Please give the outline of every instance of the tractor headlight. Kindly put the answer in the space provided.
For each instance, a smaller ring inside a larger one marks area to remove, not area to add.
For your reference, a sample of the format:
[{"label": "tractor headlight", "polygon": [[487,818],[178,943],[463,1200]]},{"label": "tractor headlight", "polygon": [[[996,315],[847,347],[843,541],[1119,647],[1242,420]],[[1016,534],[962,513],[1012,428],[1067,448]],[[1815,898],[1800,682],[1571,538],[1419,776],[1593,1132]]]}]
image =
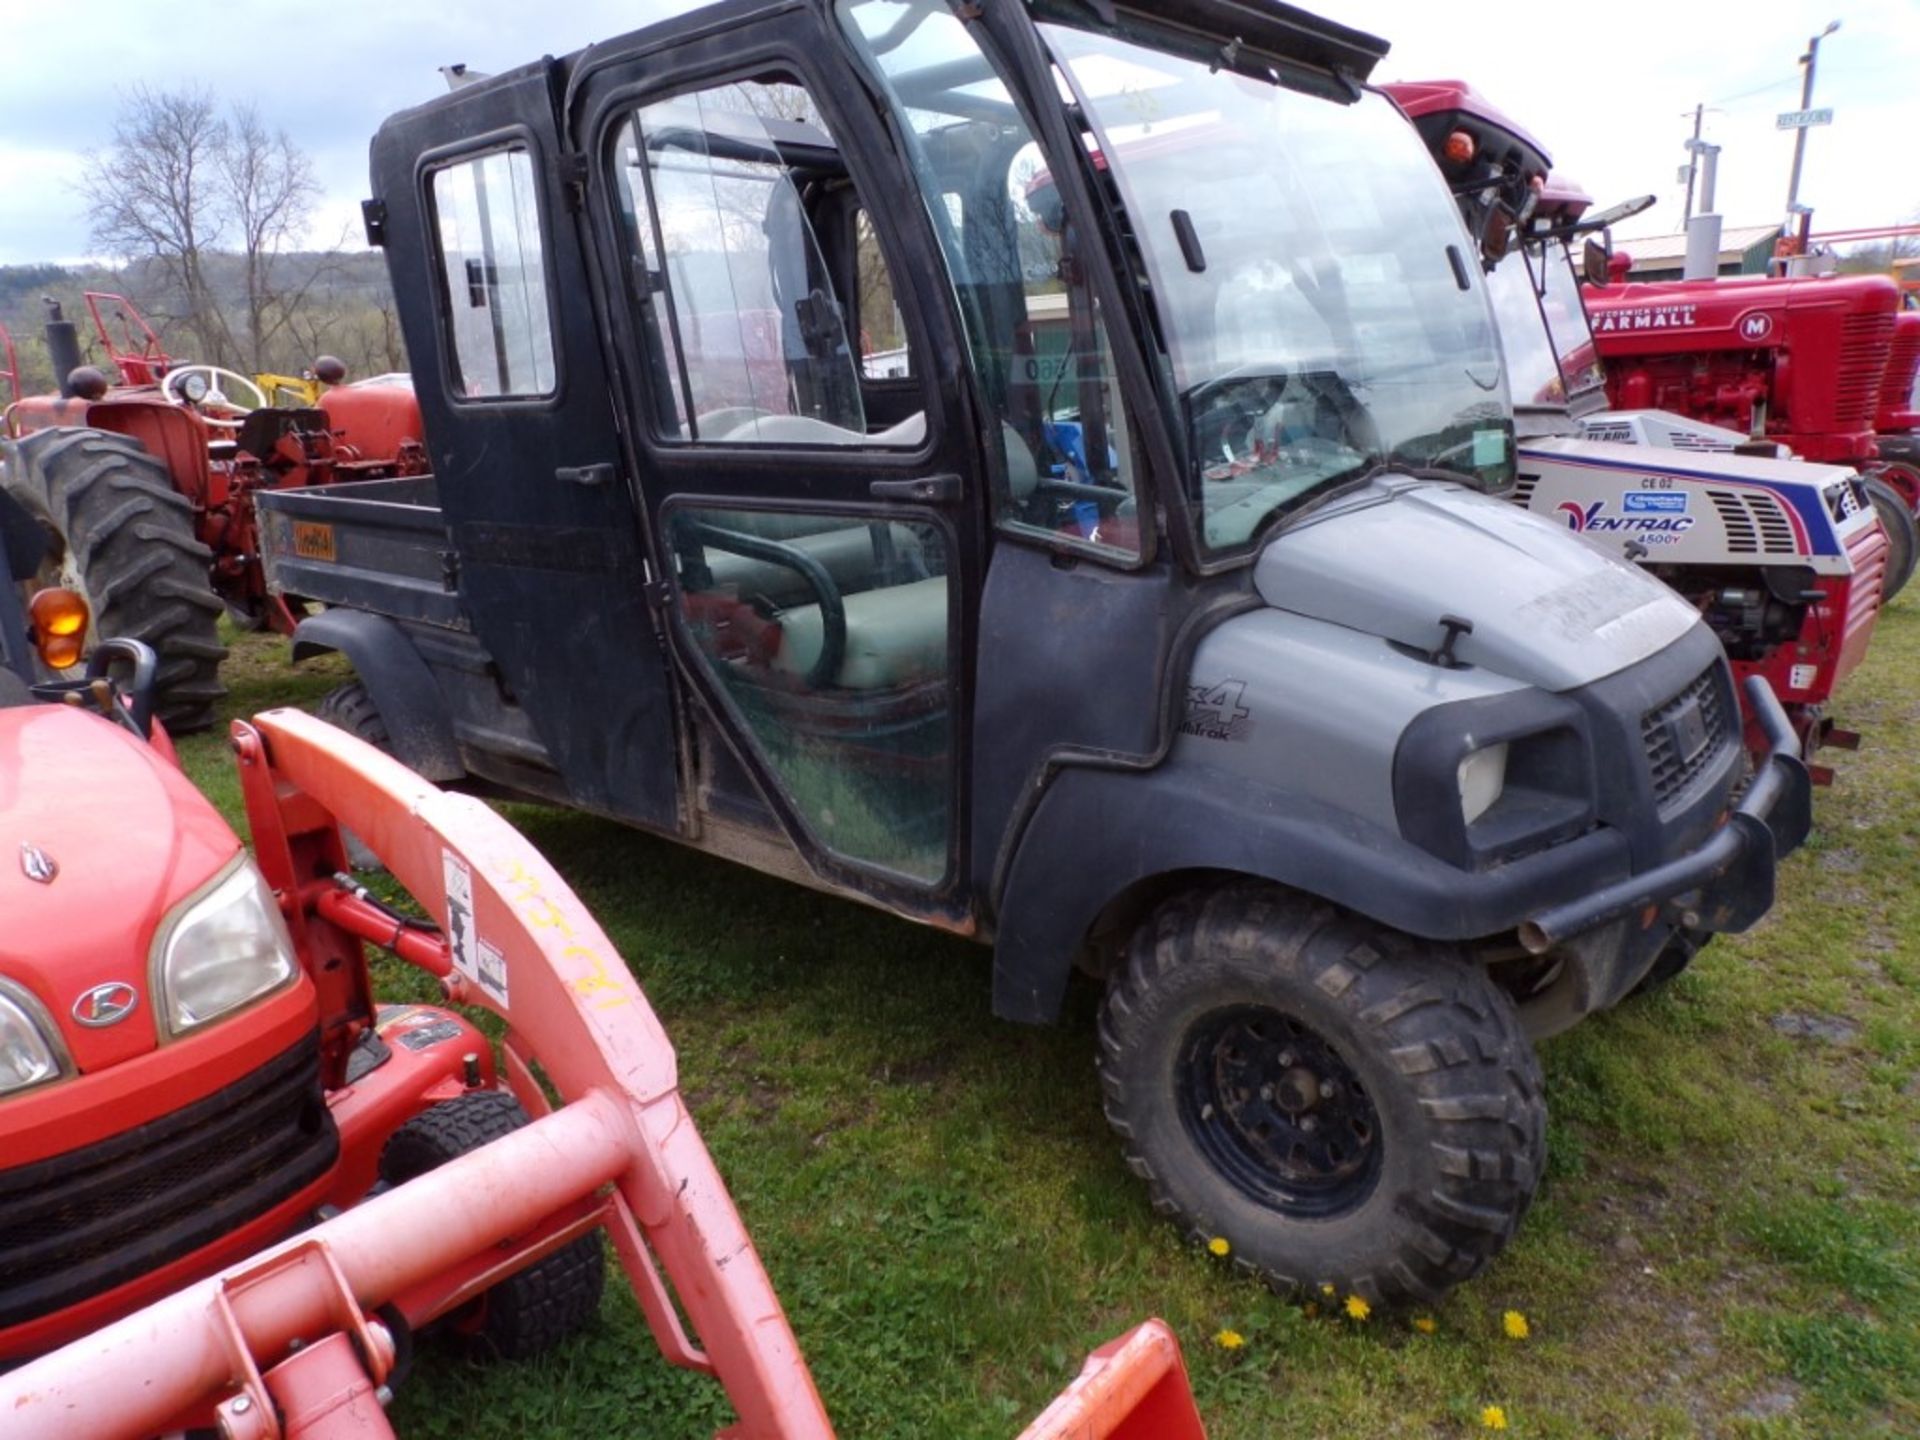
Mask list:
[{"label": "tractor headlight", "polygon": [[1501,796],[1505,783],[1509,747],[1507,742],[1501,742],[1470,752],[1458,762],[1456,773],[1463,819],[1469,827],[1482,816]]},{"label": "tractor headlight", "polygon": [[161,1022],[168,1034],[176,1037],[288,984],[298,967],[292,940],[273,894],[251,859],[242,854],[202,889],[175,908],[156,932],[149,963]]},{"label": "tractor headlight", "polygon": [[0,989],[0,1095],[10,1094],[58,1077],[65,1070],[56,1038],[40,1017],[39,1007],[9,987]]}]

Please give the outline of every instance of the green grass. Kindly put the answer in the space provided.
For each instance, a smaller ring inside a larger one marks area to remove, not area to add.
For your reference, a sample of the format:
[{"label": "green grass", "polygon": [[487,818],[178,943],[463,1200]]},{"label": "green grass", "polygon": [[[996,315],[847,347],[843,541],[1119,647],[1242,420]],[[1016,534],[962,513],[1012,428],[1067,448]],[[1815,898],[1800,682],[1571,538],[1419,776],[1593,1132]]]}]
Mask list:
[{"label": "green grass", "polygon": [[[1836,718],[1868,736],[1819,802],[1816,840],[1783,868],[1780,906],[1753,934],[1720,941],[1668,991],[1595,1019],[1546,1046],[1552,1161],[1538,1202],[1508,1255],[1434,1311],[1431,1336],[1397,1316],[1333,1320],[1235,1278],[1153,1218],[1105,1129],[1091,1065],[1094,991],[1078,988],[1059,1027],[1027,1031],[991,1018],[987,951],[586,817],[522,806],[508,811],[575,885],[623,952],[675,1040],[688,1101],[753,1233],[843,1435],[1008,1438],[1067,1380],[1087,1348],[1150,1313],[1180,1330],[1202,1409],[1216,1438],[1472,1436],[1483,1405],[1502,1405],[1516,1437],[1894,1437],[1920,1432],[1920,895],[1913,884],[1920,809],[1920,601],[1906,600],[1884,618],[1871,662],[1842,695]],[[394,1408],[402,1433],[420,1437],[708,1436],[728,1415],[717,1386],[661,1364],[625,1292],[611,1288],[600,1325],[539,1363],[481,1370],[428,1346]],[[341,672],[297,676],[282,667],[283,642],[248,636],[228,671],[233,713],[315,699]],[[224,744],[208,735],[182,745],[191,773],[239,821]],[[1776,1027],[1781,1016],[1844,1021],[1822,1038]],[[1531,1339],[1503,1336],[1506,1309],[1526,1313]],[[1225,1327],[1247,1337],[1232,1353],[1211,1341]]]}]

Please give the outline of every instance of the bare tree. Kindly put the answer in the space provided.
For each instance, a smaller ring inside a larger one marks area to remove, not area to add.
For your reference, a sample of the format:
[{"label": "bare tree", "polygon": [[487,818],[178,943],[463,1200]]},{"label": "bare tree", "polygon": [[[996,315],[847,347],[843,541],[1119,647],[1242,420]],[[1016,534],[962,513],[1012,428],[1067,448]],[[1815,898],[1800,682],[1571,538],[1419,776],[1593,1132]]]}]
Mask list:
[{"label": "bare tree", "polygon": [[276,283],[279,253],[296,241],[319,190],[309,161],[282,130],[269,133],[252,104],[235,104],[216,152],[226,217],[239,244],[245,284],[246,344],[251,365],[264,365],[269,345],[321,272],[315,268],[297,292],[283,292]]},{"label": "bare tree", "polygon": [[[224,117],[206,89],[165,92],[137,86],[123,101],[108,150],[89,154],[79,187],[91,213],[93,242],[106,252],[136,264],[139,275],[159,282],[142,300],[153,304],[159,318],[175,320],[193,335],[198,361],[262,368],[275,341],[326,267],[304,266],[298,286],[282,286],[280,258],[297,240],[319,192],[309,160],[283,131],[270,131],[252,104],[235,104]],[[232,279],[232,261],[238,261],[241,294],[230,319],[215,283],[216,271]]]},{"label": "bare tree", "polygon": [[162,276],[182,309],[178,317],[194,334],[202,358],[225,365],[233,358],[233,341],[206,274],[205,253],[217,242],[225,225],[227,204],[221,174],[221,158],[227,146],[227,129],[205,89],[170,92],[140,86],[129,92],[114,123],[112,148],[88,155],[79,186],[90,212],[93,242],[110,254],[146,261]]}]

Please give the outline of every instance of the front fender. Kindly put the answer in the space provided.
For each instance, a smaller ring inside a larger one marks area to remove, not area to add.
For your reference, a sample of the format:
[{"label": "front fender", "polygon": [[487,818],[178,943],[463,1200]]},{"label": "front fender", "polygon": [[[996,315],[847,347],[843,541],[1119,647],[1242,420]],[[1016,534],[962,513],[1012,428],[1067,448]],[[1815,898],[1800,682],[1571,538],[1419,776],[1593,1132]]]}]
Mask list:
[{"label": "front fender", "polygon": [[293,658],[296,663],[317,654],[337,651],[346,655],[371,696],[387,728],[395,756],[425,778],[442,783],[461,779],[467,773],[460,759],[448,711],[429,666],[399,626],[385,616],[349,609],[329,609],[300,621],[293,635]]},{"label": "front fender", "polygon": [[1439,941],[1469,940],[1509,931],[1535,911],[1630,873],[1627,841],[1606,827],[1488,871],[1470,874],[1447,864],[1388,831],[1322,802],[1177,757],[1147,773],[1077,767],[1061,774],[1036,809],[1012,863],[996,923],[994,1010],[1005,1019],[1044,1024],[1056,1017],[1076,953],[1102,912],[1138,885],[1180,872],[1225,872],[1263,878],[1324,899],[1412,935]]}]

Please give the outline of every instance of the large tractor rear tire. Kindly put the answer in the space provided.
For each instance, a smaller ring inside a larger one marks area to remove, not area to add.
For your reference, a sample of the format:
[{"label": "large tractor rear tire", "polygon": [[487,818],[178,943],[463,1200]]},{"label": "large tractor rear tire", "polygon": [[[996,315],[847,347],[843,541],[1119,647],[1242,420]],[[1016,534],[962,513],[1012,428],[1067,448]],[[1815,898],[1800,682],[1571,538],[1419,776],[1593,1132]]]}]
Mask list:
[{"label": "large tractor rear tire", "polygon": [[1357,1295],[1370,1304],[1431,1301],[1484,1268],[1512,1238],[1543,1174],[1546,1112],[1539,1065],[1511,1002],[1454,947],[1424,942],[1271,884],[1236,882],[1176,895],[1140,925],[1101,1013],[1099,1063],[1107,1115],[1157,1211],[1176,1220],[1190,1237],[1279,1289]]},{"label": "large tractor rear tire", "polygon": [[37,583],[63,584],[85,595],[93,615],[90,639],[124,637],[145,641],[159,656],[154,713],[176,734],[214,725],[216,703],[227,693],[217,674],[226,652],[216,629],[223,605],[211,586],[208,570],[212,552],[195,537],[191,503],[173,487],[167,468],[135,440],[115,433],[87,428],[57,428],[30,433],[11,445],[5,481],[49,530],[49,549]]},{"label": "large tractor rear tire", "polygon": [[1890,542],[1882,599],[1889,602],[1905,587],[1920,560],[1920,524],[1905,499],[1896,488],[1880,477],[1871,474],[1861,477]]}]

